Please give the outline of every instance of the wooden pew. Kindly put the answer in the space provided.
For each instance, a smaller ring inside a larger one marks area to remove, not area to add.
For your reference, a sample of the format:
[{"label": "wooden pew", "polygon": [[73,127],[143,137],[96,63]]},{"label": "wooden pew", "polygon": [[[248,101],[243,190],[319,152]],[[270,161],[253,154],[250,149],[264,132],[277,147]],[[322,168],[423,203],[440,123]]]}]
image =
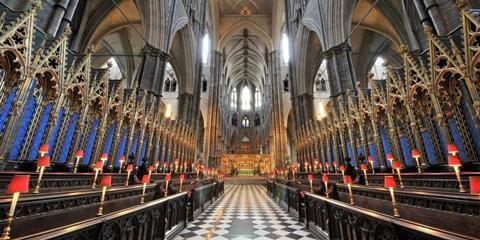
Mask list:
[{"label": "wooden pew", "polygon": [[[222,194],[224,190],[223,182],[217,182],[204,186],[197,191],[203,196],[209,196],[206,198],[198,198],[190,192],[186,191],[148,202],[147,203],[126,208],[97,217],[92,217],[86,220],[77,222],[69,225],[64,224],[58,227],[52,227],[47,230],[22,236],[18,239],[126,239],[169,239],[182,230],[186,225],[188,217],[193,214],[193,207],[190,202],[198,202],[203,205],[207,202],[211,202]],[[202,194],[203,189],[209,189],[213,194]]]},{"label": "wooden pew", "polygon": [[474,237],[440,229],[425,225],[416,222],[394,217],[357,206],[353,206],[333,199],[309,193],[305,193],[305,207],[307,227],[318,235],[326,238],[335,239],[434,239],[475,239]]},{"label": "wooden pew", "polygon": [[[395,190],[395,195],[401,218],[448,231],[461,233],[465,235],[480,238],[480,231],[478,231],[478,224],[480,220],[480,197],[467,194],[449,194],[406,189],[403,190],[399,188]],[[352,191],[355,205],[389,215],[393,214],[392,204],[389,190],[382,187],[370,187],[353,184]],[[346,185],[337,183],[335,186],[339,200],[345,203],[349,203],[348,187]]]},{"label": "wooden pew", "polygon": [[[42,178],[40,190],[41,193],[45,193],[60,192],[76,190],[83,189],[88,189],[92,186],[94,177],[94,173],[81,173],[75,174],[71,173],[51,172],[45,172]],[[36,185],[38,177],[38,173],[32,172],[8,171],[4,172],[0,172],[0,189],[6,189],[11,180],[14,175],[31,175],[30,182],[30,189],[34,189]],[[112,175],[112,186],[120,186],[124,185],[126,180],[127,174],[109,173],[107,174]],[[1,190],[0,195],[6,194]],[[99,181],[101,177],[100,173],[97,181]]]},{"label": "wooden pew", "polygon": [[[403,184],[406,188],[413,189],[433,191],[446,192],[452,193],[459,192],[457,180],[454,172],[443,172],[439,173],[424,173],[420,174],[416,173],[402,173]],[[373,186],[383,186],[384,177],[393,174],[389,173],[380,173],[372,174],[368,173],[367,176],[369,184]],[[296,181],[304,184],[308,184],[308,175],[313,174],[315,184],[319,185],[321,181],[321,174],[317,173],[301,173],[297,176]],[[480,172],[461,172],[461,181],[468,193],[469,190],[469,184],[468,180],[469,176],[480,176]],[[342,182],[342,173],[328,173],[329,181],[333,183],[338,182]],[[357,175],[358,179],[357,182],[364,184],[364,175],[363,174]],[[394,176],[398,179],[397,175]]]}]

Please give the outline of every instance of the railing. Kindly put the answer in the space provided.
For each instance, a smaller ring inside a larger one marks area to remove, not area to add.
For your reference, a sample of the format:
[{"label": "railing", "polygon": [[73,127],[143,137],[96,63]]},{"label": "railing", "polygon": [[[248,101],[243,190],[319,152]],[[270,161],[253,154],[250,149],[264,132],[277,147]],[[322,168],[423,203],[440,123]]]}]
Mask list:
[{"label": "railing", "polygon": [[[307,227],[323,239],[475,239],[475,238],[420,224],[416,222],[394,217],[367,209],[350,205],[346,203],[303,191],[298,194],[300,216],[299,220],[307,222]],[[292,187],[272,181],[267,182],[267,189],[270,195],[276,199],[279,192],[285,192],[292,191]],[[287,198],[283,198],[283,201]]]},{"label": "railing", "polygon": [[[454,172],[424,173],[420,174],[416,173],[402,171],[403,184],[405,188],[423,190],[434,191],[449,192],[453,193],[458,192],[458,183]],[[384,177],[392,174],[390,172],[371,174],[369,171],[368,176],[369,185],[384,186]],[[308,182],[307,178],[309,174],[313,174],[314,178],[314,186],[321,182],[321,173],[299,173],[295,180],[308,186]],[[469,182],[468,180],[469,176],[480,176],[480,172],[461,172],[460,176],[463,185],[468,192],[469,188]],[[328,176],[330,182],[342,182],[342,173],[329,173]],[[364,184],[364,176],[363,173],[358,175],[360,182]]]},{"label": "railing", "polygon": [[114,239],[131,240],[154,239],[164,239],[173,235],[185,226],[187,218],[187,210],[188,196],[187,192],[183,192],[171,196],[149,202],[142,205],[130,208],[117,212],[94,218],[86,221],[71,225],[28,236],[20,239],[27,239],[31,240],[42,239],[60,239],[64,240],[73,239]]},{"label": "railing", "polygon": [[[101,189],[92,190],[78,191],[74,192],[34,195],[33,194],[22,196],[19,201],[15,213],[15,220],[13,221],[12,232],[12,236],[23,236],[34,233],[88,219],[96,215],[98,209],[101,196]],[[104,212],[111,212],[137,205],[140,201],[142,190],[142,185],[137,185],[128,187],[115,187],[108,190],[105,197]],[[11,198],[2,198],[0,201],[0,228],[3,229],[6,224],[7,215],[10,204]],[[149,184],[146,189],[145,198],[147,202],[156,198],[157,193],[155,184]]]},{"label": "railing", "polygon": [[[43,176],[40,186],[40,190],[42,193],[53,192],[59,192],[75,190],[82,189],[88,189],[92,186],[94,177],[94,173],[81,173],[75,174],[69,173],[47,172]],[[11,172],[0,172],[0,189],[6,189],[11,180],[13,176],[18,174],[23,175],[31,175],[30,182],[30,188],[33,190],[37,182],[38,174],[39,173],[29,172],[14,171],[16,172],[9,171]],[[110,173],[105,173],[112,176],[112,186],[120,186],[125,184],[127,174]],[[101,177],[98,177],[97,182],[99,181]],[[4,194],[4,192],[0,192],[0,194]]]},{"label": "railing", "polygon": [[113,212],[100,217],[91,218],[87,220],[45,231],[18,238],[19,239],[60,239],[64,240],[73,239],[103,239],[107,240],[120,239],[124,240],[161,239],[169,239],[185,227],[188,219],[191,217],[196,206],[201,212],[207,204],[210,204],[223,193],[224,186],[222,182],[215,182],[190,191],[186,191],[165,197],[132,207]]},{"label": "railing", "polygon": [[424,239],[475,239],[466,236],[433,228],[413,222],[393,217],[358,207],[355,207],[345,203],[310,193],[305,193],[306,218],[307,226],[310,230],[326,239]]},{"label": "railing", "polygon": [[270,181],[267,181],[267,190],[274,191],[269,194],[283,207],[286,208],[288,212],[302,220],[303,216],[301,209],[303,207],[300,203],[299,198],[300,198],[298,189],[282,184],[276,184]]},{"label": "railing", "polygon": [[224,191],[224,181],[221,182],[215,182],[212,184],[206,185],[192,190],[192,195],[191,204],[193,205],[192,210],[190,213],[190,220],[196,217],[208,207],[213,201],[213,200],[218,198]]}]

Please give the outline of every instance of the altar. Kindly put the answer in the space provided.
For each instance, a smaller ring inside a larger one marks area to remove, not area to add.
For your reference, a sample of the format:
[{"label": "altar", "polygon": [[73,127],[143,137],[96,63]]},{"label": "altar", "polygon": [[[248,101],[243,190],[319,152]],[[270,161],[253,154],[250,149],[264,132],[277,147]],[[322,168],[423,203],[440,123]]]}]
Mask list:
[{"label": "altar", "polygon": [[236,172],[240,176],[252,176],[256,174],[263,174],[267,173],[271,171],[271,156],[267,154],[225,154],[221,156],[220,163],[220,171],[226,173],[224,174],[230,175]]}]

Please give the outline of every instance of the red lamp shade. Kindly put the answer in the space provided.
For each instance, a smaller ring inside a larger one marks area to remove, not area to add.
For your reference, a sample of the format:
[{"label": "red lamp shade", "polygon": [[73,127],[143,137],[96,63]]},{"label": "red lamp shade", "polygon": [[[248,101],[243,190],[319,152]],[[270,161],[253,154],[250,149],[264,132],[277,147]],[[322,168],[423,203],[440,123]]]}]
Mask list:
[{"label": "red lamp shade", "polygon": [[387,188],[395,188],[396,186],[395,178],[392,176],[385,176],[384,179],[384,187]]},{"label": "red lamp shade", "polygon": [[165,181],[170,181],[171,179],[171,175],[170,174],[166,174],[165,177]]},{"label": "red lamp shade", "polygon": [[322,176],[322,181],[324,182],[328,182],[329,181],[328,177],[329,176],[325,174],[323,175]]},{"label": "red lamp shade", "polygon": [[133,171],[134,165],[132,164],[128,164],[127,167],[127,171]]},{"label": "red lamp shade", "polygon": [[402,167],[401,163],[398,161],[393,161],[392,164],[392,168],[397,169],[401,169]]},{"label": "red lamp shade", "polygon": [[105,187],[111,187],[112,176],[108,175],[107,176],[103,176],[100,182],[100,186]]},{"label": "red lamp shade", "polygon": [[316,159],[314,161],[315,166],[316,165],[320,162]]},{"label": "red lamp shade", "polygon": [[469,178],[470,192],[473,194],[480,194],[480,176],[470,176]]},{"label": "red lamp shade", "polygon": [[183,174],[182,173],[179,177],[180,180],[185,180],[185,175]]},{"label": "red lamp shade", "polygon": [[159,161],[155,161],[154,164],[157,168],[160,164],[160,162]]},{"label": "red lamp shade", "polygon": [[175,159],[174,163],[177,164],[179,163],[179,159]]},{"label": "red lamp shade", "polygon": [[47,144],[41,144],[39,149],[39,153],[48,153],[49,149],[49,145]]},{"label": "red lamp shade", "polygon": [[460,160],[457,156],[449,155],[448,158],[448,165],[451,166],[460,166],[462,165]]},{"label": "red lamp shade", "polygon": [[50,167],[50,157],[48,156],[43,156],[45,157],[40,157],[37,163],[37,166],[40,167]]},{"label": "red lamp shade", "polygon": [[336,168],[337,165],[337,162],[335,161],[334,160],[333,164]]},{"label": "red lamp shade", "polygon": [[142,182],[142,184],[146,184],[150,183],[150,177],[147,175],[143,175],[142,180],[141,184]]},{"label": "red lamp shade", "polygon": [[330,165],[330,163],[328,162],[326,162],[326,166],[329,167]]},{"label": "red lamp shade", "polygon": [[352,184],[353,182],[351,176],[347,175],[346,175],[343,180],[345,184]]},{"label": "red lamp shade", "polygon": [[369,162],[374,162],[374,160],[372,156],[368,156],[368,158],[367,158]]},{"label": "red lamp shade", "polygon": [[147,170],[148,172],[152,172],[154,169],[155,168],[151,165],[149,166],[148,166]]},{"label": "red lamp shade", "polygon": [[108,159],[108,154],[106,153],[102,153],[100,157],[100,160],[104,161]]},{"label": "red lamp shade", "polygon": [[309,174],[308,176],[308,180],[311,181],[314,179],[312,174]]},{"label": "red lamp shade", "polygon": [[387,160],[392,161],[394,160],[394,158],[393,154],[389,153],[387,154],[386,155]]},{"label": "red lamp shade", "polygon": [[26,193],[29,191],[29,187],[30,175],[14,175],[8,187],[6,192],[9,194],[16,193]]},{"label": "red lamp shade", "polygon": [[122,155],[119,160],[120,162],[124,162],[126,160],[125,156]]},{"label": "red lamp shade", "polygon": [[94,166],[95,171],[96,170],[99,170],[103,168],[103,162],[99,161],[97,161]]},{"label": "red lamp shade", "polygon": [[453,154],[454,154],[458,153],[458,149],[456,145],[454,144],[449,144],[447,145],[448,153]]},{"label": "red lamp shade", "polygon": [[411,153],[413,158],[419,158],[420,156],[420,152],[416,149],[412,149]]},{"label": "red lamp shade", "polygon": [[340,165],[339,168],[340,171],[345,171],[346,169],[344,165]]},{"label": "red lamp shade", "polygon": [[78,158],[83,158],[84,154],[84,151],[81,149],[80,149],[76,152],[75,157]]},{"label": "red lamp shade", "polygon": [[167,164],[168,163],[164,162],[163,167],[166,168]]},{"label": "red lamp shade", "polygon": [[361,170],[368,170],[368,168],[366,164],[361,164]]}]

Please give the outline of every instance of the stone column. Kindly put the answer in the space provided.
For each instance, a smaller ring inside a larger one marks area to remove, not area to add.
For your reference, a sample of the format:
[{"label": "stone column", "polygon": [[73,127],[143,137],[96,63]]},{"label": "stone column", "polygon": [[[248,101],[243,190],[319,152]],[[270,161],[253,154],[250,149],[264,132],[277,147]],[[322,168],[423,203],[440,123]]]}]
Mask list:
[{"label": "stone column", "polygon": [[211,56],[212,60],[211,75],[210,73],[211,78],[209,82],[208,97],[208,105],[206,120],[205,136],[204,145],[204,155],[206,159],[209,159],[217,157],[217,140],[220,133],[220,119],[221,115],[220,110],[220,84],[222,76],[223,62],[221,53],[217,51],[213,51]]},{"label": "stone column", "polygon": [[281,70],[280,61],[281,63],[280,53],[277,51],[272,51],[269,56],[268,62],[270,70],[270,77],[272,85],[271,97],[272,107],[272,128],[273,142],[271,152],[275,164],[274,167],[279,167],[286,162],[288,154],[287,143],[287,134],[283,119],[284,119],[283,98],[283,83],[281,74]]}]

